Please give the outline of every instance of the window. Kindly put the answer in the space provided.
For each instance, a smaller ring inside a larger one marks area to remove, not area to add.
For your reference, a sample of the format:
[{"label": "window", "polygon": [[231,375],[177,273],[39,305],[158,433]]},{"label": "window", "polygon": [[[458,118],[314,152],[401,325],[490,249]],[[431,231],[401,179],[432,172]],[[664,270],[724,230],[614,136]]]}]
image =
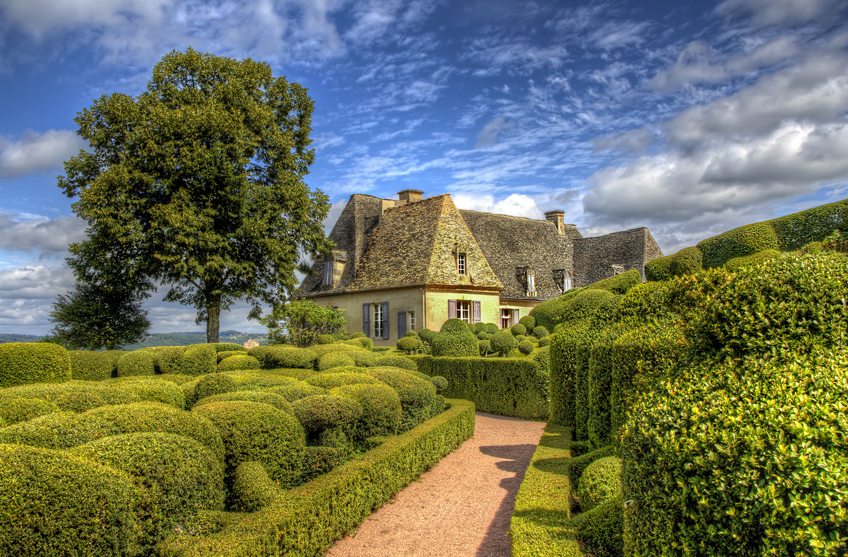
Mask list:
[{"label": "window", "polygon": [[470,311],[471,301],[457,301],[457,318],[458,318],[467,323],[470,322]]},{"label": "window", "polygon": [[511,310],[507,309],[501,309],[501,322],[502,320],[501,327],[502,329],[507,328],[511,326],[510,320],[511,314]]},{"label": "window", "polygon": [[563,292],[567,290],[571,289],[571,278],[569,277],[564,277]]},{"label": "window", "polygon": [[325,261],[324,265],[323,286],[332,286],[333,268],[333,261]]},{"label": "window", "polygon": [[373,313],[374,317],[373,321],[374,325],[374,338],[379,339],[383,337],[383,321],[382,304],[374,304],[373,308]]},{"label": "window", "polygon": [[527,289],[528,295],[535,295],[535,277],[532,272],[528,272],[527,277]]},{"label": "window", "polygon": [[457,257],[457,264],[458,274],[462,275],[466,275],[466,253],[459,253]]},{"label": "window", "polygon": [[415,315],[414,311],[409,311],[408,314],[408,319],[409,329],[407,330],[414,331],[415,329]]}]

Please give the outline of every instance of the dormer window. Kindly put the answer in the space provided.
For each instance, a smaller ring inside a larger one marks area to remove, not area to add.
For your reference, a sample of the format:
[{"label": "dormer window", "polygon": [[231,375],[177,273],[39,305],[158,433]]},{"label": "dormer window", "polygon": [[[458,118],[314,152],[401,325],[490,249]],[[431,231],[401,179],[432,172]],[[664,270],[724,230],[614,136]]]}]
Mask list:
[{"label": "dormer window", "polygon": [[535,276],[532,270],[528,270],[527,275],[527,296],[536,296],[535,281]]},{"label": "dormer window", "polygon": [[569,272],[564,269],[553,269],[553,275],[554,281],[561,293],[563,293],[568,290],[572,288],[572,280]]},{"label": "dormer window", "polygon": [[467,267],[466,254],[464,253],[457,253],[457,266],[458,274],[465,275]]},{"label": "dormer window", "polygon": [[333,277],[333,261],[324,261],[323,280],[323,286],[331,286]]}]

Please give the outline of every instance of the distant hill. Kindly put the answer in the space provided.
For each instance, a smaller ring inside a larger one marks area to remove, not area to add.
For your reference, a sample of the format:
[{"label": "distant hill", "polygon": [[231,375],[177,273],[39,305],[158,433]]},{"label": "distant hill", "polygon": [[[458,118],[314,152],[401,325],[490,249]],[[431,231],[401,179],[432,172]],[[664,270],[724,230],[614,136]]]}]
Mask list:
[{"label": "distant hill", "polygon": [[[206,333],[201,331],[196,332],[181,332],[153,334],[142,342],[125,346],[124,350],[133,350],[144,347],[157,346],[185,346],[193,344],[206,343]],[[231,342],[243,345],[249,339],[257,340],[262,345],[266,344],[267,338],[265,334],[251,334],[234,331],[224,331],[219,333],[219,342]],[[44,336],[0,333],[0,343],[19,342],[36,342]]]}]

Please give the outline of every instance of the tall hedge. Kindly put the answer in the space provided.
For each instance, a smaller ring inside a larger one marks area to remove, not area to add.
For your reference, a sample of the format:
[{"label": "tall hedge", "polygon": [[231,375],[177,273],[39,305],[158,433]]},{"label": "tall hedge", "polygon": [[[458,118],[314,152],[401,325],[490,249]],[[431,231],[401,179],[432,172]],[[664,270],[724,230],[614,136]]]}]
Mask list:
[{"label": "tall hedge", "polygon": [[59,345],[48,343],[5,343],[0,345],[0,388],[36,383],[62,383],[70,380],[72,376],[71,361],[66,349]]},{"label": "tall hedge", "polygon": [[[272,346],[265,346],[255,347],[249,350],[248,354],[258,359],[262,369],[295,368],[312,369],[316,361],[325,352],[320,352],[316,347],[310,348],[300,348],[288,345],[276,345]],[[338,345],[319,345],[323,347],[326,346],[340,346]]]},{"label": "tall hedge", "polygon": [[721,266],[731,259],[752,254],[769,249],[778,249],[780,244],[777,235],[771,225],[767,222],[759,222],[740,227],[702,241],[697,246],[703,253],[704,268],[713,268]]},{"label": "tall hedge", "polygon": [[135,350],[137,351],[127,352],[118,360],[116,376],[121,377],[151,375],[155,375],[155,362],[156,358],[153,352],[146,350]]},{"label": "tall hedge", "polygon": [[574,427],[576,423],[575,417],[576,405],[575,397],[578,360],[578,355],[581,351],[586,350],[585,340],[591,325],[590,320],[580,320],[562,328],[552,337],[550,353],[550,411],[549,422]]},{"label": "tall hedge", "polygon": [[72,350],[68,352],[71,362],[71,372],[73,380],[101,381],[112,377],[113,366],[112,357],[105,352],[100,352],[81,350]]},{"label": "tall hedge", "polygon": [[596,282],[586,286],[586,290],[605,290],[617,294],[623,295],[631,288],[641,283],[641,273],[636,269],[632,269],[625,272]]}]

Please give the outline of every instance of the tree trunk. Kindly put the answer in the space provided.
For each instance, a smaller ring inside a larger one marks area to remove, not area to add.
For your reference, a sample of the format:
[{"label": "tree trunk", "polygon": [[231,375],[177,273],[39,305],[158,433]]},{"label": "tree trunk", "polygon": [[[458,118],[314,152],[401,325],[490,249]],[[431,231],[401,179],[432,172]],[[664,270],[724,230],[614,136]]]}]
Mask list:
[{"label": "tree trunk", "polygon": [[207,298],[206,310],[207,316],[207,343],[218,343],[219,341],[220,318],[221,304],[221,296],[211,296]]}]

